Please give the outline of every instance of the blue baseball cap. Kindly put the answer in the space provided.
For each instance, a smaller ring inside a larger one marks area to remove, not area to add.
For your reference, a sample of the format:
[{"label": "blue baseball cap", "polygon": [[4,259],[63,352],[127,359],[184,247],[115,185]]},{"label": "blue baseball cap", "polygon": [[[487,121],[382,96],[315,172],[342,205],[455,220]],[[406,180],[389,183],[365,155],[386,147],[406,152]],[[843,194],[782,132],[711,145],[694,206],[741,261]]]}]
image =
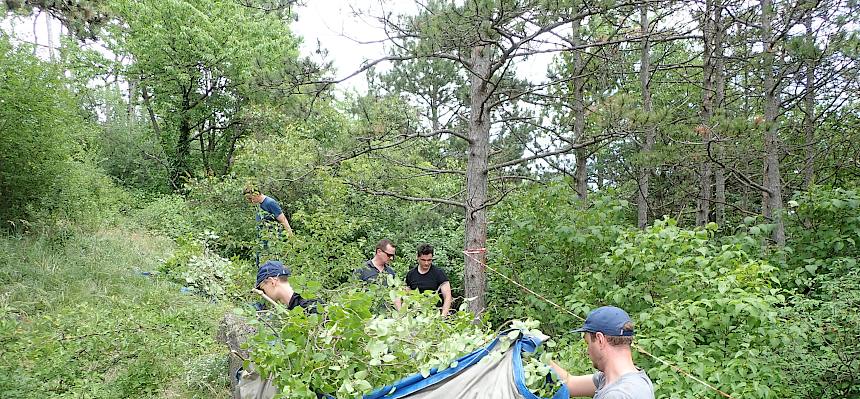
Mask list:
[{"label": "blue baseball cap", "polygon": [[284,266],[282,262],[275,260],[269,260],[262,265],[259,269],[257,275],[255,288],[259,288],[260,284],[269,277],[290,276],[291,274],[290,269]]},{"label": "blue baseball cap", "polygon": [[623,326],[631,320],[628,314],[623,310],[617,307],[611,306],[604,306],[591,311],[588,315],[583,326],[572,332],[589,332],[594,333],[599,332],[607,336],[634,336],[634,330],[624,330]]}]

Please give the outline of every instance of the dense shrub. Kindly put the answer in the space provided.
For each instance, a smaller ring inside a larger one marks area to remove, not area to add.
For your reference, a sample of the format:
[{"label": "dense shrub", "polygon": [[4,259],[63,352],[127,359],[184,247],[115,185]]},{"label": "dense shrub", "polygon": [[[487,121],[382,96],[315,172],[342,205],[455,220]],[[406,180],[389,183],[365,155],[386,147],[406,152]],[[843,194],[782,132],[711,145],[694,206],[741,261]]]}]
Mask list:
[{"label": "dense shrub", "polygon": [[14,49],[3,36],[0,40],[0,92],[0,189],[0,220],[6,228],[38,222],[49,231],[56,228],[56,223],[95,224],[113,217],[127,197],[102,171],[95,167],[87,150],[96,127],[85,115],[61,70],[57,65],[41,61],[22,49]]},{"label": "dense shrub", "polygon": [[55,66],[41,61],[26,51],[12,48],[7,37],[3,36],[0,40],[0,95],[0,186],[0,221],[14,221],[33,218],[36,213],[42,211],[42,199],[51,196],[56,184],[60,182],[64,171],[70,167],[77,131],[87,128],[83,118],[76,112],[78,108],[71,92],[65,87],[61,70]]},{"label": "dense shrub", "polygon": [[854,269],[860,256],[860,192],[856,189],[813,187],[809,192],[797,194],[789,204],[790,210],[787,226],[791,251],[786,258],[788,276],[784,279],[789,283],[793,283],[802,291],[815,288],[815,281],[827,281],[815,277],[826,276],[841,276]]},{"label": "dense shrub", "polygon": [[788,305],[781,313],[790,323],[794,335],[788,346],[779,353],[792,385],[797,386],[797,398],[844,398],[860,396],[860,352],[857,348],[857,333],[860,329],[860,318],[857,311],[860,307],[860,274],[857,267],[860,253],[860,193],[857,189],[814,187],[807,192],[798,194],[789,204],[791,211],[787,219],[791,250],[784,259],[786,287],[794,290]]},{"label": "dense shrub", "polygon": [[158,197],[152,200],[141,209],[135,211],[131,217],[134,220],[141,226],[149,230],[160,233],[172,238],[176,238],[191,234],[198,228],[194,225],[190,207],[183,197],[175,194]]},{"label": "dense shrub", "polygon": [[816,295],[794,297],[790,301],[791,307],[785,308],[782,312],[790,324],[793,334],[786,347],[778,352],[778,356],[782,361],[782,366],[788,375],[787,380],[795,390],[795,398],[851,398],[860,397],[860,350],[857,345],[857,331],[860,331],[860,315],[857,310],[860,309],[860,272],[856,268],[843,275],[830,278],[815,278]]},{"label": "dense shrub", "polygon": [[[558,181],[513,194],[510,199],[492,211],[490,251],[488,258],[492,267],[559,303],[566,294],[577,288],[584,279],[584,274],[615,241],[625,229],[626,219],[630,210],[626,201],[614,199],[611,195],[596,195],[587,203],[577,201],[573,190],[565,182]],[[568,315],[558,313],[548,304],[528,294],[494,273],[489,272],[489,314],[494,322],[499,323],[511,318],[540,318],[549,334],[567,326],[571,321]]]},{"label": "dense shrub", "polygon": [[219,255],[214,249],[214,245],[221,238],[209,231],[205,231],[197,235],[190,234],[177,238],[178,247],[171,257],[165,260],[159,266],[158,271],[162,276],[183,286],[184,291],[197,294],[211,301],[228,301],[228,303],[241,303],[250,301],[250,290],[254,287],[255,265],[251,261],[237,258],[227,259]]},{"label": "dense shrub", "polygon": [[[284,396],[294,398],[317,398],[316,393],[326,393],[341,397],[357,397],[414,373],[428,373],[431,368],[445,369],[453,365],[453,360],[486,344],[495,337],[495,333],[485,328],[473,325],[471,314],[460,312],[443,321],[434,305],[437,299],[434,295],[414,292],[404,299],[404,312],[375,314],[375,296],[381,294],[387,297],[388,290],[370,291],[354,288],[333,293],[321,314],[308,314],[299,308],[289,311],[279,307],[263,321],[258,323],[258,334],[251,339],[252,360],[264,374],[272,375]],[[538,355],[526,358],[524,363],[528,386],[553,391],[554,385],[544,386],[543,381],[549,369],[546,363],[547,357]],[[533,321],[521,322],[514,321],[509,326],[534,333],[539,324]],[[307,290],[311,297],[319,291]]]},{"label": "dense shrub", "polygon": [[[638,325],[638,342],[649,352],[693,373],[737,397],[782,397],[789,391],[778,359],[772,356],[772,352],[786,346],[789,336],[778,315],[778,306],[784,306],[785,298],[777,287],[776,268],[764,261],[743,251],[741,247],[719,243],[712,235],[717,226],[711,223],[707,229],[683,229],[667,218],[644,230],[630,229],[619,236],[615,244],[593,265],[580,275],[581,281],[568,292],[566,306],[583,315],[587,309],[608,303],[628,310]],[[704,386],[678,373],[666,365],[647,357],[639,357],[638,363],[647,369],[659,392],[667,397],[683,397],[692,392],[697,395],[714,394]]]}]

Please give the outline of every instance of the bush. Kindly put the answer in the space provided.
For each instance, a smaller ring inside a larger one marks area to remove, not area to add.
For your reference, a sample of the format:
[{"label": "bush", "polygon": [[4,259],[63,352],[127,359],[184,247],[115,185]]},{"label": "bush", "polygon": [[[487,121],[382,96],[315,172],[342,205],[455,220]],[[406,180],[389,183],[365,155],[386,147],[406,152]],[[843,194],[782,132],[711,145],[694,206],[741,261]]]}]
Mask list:
[{"label": "bush", "polygon": [[[258,324],[258,333],[250,339],[251,359],[264,375],[273,375],[282,396],[293,398],[317,398],[316,393],[325,393],[341,397],[357,397],[419,371],[425,375],[433,368],[445,369],[451,366],[454,359],[485,345],[496,336],[493,332],[473,325],[471,314],[462,311],[443,321],[434,305],[438,297],[431,294],[424,295],[414,292],[404,298],[404,311],[374,316],[373,294],[351,288],[334,294],[319,314],[307,314],[300,307],[289,311],[280,307]],[[551,390],[556,387],[542,385],[549,370],[545,363],[551,353],[525,358],[526,379],[530,387]],[[526,333],[535,333],[539,323],[532,321],[521,322],[513,321],[510,327],[523,329]]]},{"label": "bush", "polygon": [[249,261],[237,259],[231,260],[222,257],[212,249],[220,237],[211,232],[205,231],[195,237],[190,234],[177,239],[179,247],[175,253],[160,265],[158,271],[168,279],[183,285],[189,292],[196,293],[212,301],[222,301],[243,302],[248,300],[254,281],[255,272],[254,267]]},{"label": "bush", "polygon": [[[771,353],[781,350],[789,339],[788,331],[782,327],[777,308],[785,305],[785,297],[778,288],[777,269],[765,261],[746,253],[740,245],[723,244],[714,238],[715,224],[692,230],[680,228],[673,219],[666,218],[643,230],[630,229],[619,236],[616,242],[596,263],[585,271],[575,289],[568,291],[566,305],[583,316],[587,310],[607,303],[627,310],[637,324],[637,336],[641,346],[654,355],[664,358],[737,397],[765,398],[785,396],[789,391],[779,361]],[[663,396],[690,394],[705,395],[713,394],[706,387],[678,373],[666,365],[647,357],[641,357],[636,361],[646,369]]]},{"label": "bush", "polygon": [[[560,304],[565,294],[578,287],[586,273],[615,242],[616,238],[626,230],[626,219],[630,210],[626,201],[614,199],[611,195],[594,195],[588,204],[576,200],[575,193],[565,182],[557,181],[541,187],[534,187],[515,194],[506,202],[492,210],[489,246],[493,249],[488,256],[489,265]],[[488,297],[489,313],[496,324],[512,318],[536,318],[542,320],[547,333],[562,332],[572,321],[568,315],[560,314],[548,304],[525,293],[519,288],[492,272],[488,272],[489,290]]]},{"label": "bush", "polygon": [[42,61],[25,51],[13,49],[4,36],[0,41],[0,113],[0,201],[0,220],[6,228],[24,224],[40,224],[49,231],[57,228],[56,224],[95,225],[113,218],[128,196],[97,168],[86,153],[96,127],[85,115],[61,70],[57,65]]},{"label": "bush", "polygon": [[140,210],[135,212],[132,217],[139,225],[149,230],[161,233],[173,238],[178,238],[193,233],[196,229],[191,216],[191,212],[190,208],[183,197],[175,194],[161,196],[153,200]]},{"label": "bush", "polygon": [[61,70],[54,65],[42,61],[24,51],[13,49],[7,37],[3,36],[0,41],[0,99],[0,166],[0,222],[36,219],[34,214],[43,212],[42,200],[52,198],[54,189],[62,182],[62,175],[73,166],[71,160],[78,132],[89,128],[81,116],[73,95],[66,87]]},{"label": "bush", "polygon": [[857,311],[860,306],[860,295],[857,290],[860,285],[860,276],[857,266],[860,251],[860,190],[845,188],[812,187],[808,192],[798,194],[788,203],[790,211],[786,219],[790,247],[786,254],[784,277],[786,287],[794,291],[789,306],[781,310],[793,333],[789,345],[778,353],[791,384],[797,387],[797,398],[844,398],[860,396],[860,372],[860,353],[857,349],[856,340],[860,322]]},{"label": "bush", "polygon": [[796,398],[851,398],[860,397],[860,351],[857,346],[857,331],[860,331],[860,316],[857,311],[860,307],[860,293],[857,289],[860,284],[860,272],[855,268],[842,276],[831,278],[817,278],[815,284],[818,288],[814,297],[799,296],[791,300],[791,307],[783,309],[783,314],[787,319],[794,334],[784,349],[776,357],[782,360],[782,364],[788,375],[787,379],[796,392]]},{"label": "bush", "polygon": [[791,210],[787,218],[787,233],[790,238],[790,251],[785,261],[787,265],[785,280],[804,292],[815,288],[815,282],[825,282],[827,278],[817,278],[824,276],[841,276],[854,269],[860,254],[860,191],[853,189],[813,187],[807,192],[798,194],[788,204]]}]

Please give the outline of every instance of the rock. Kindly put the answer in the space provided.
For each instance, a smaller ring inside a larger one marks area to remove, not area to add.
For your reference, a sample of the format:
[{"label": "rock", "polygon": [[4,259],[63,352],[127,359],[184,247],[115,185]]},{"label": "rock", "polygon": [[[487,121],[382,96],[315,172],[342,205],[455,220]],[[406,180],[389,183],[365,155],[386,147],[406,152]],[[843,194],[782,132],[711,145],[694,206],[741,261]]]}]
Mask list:
[{"label": "rock", "polygon": [[236,377],[237,371],[242,367],[243,359],[249,358],[249,351],[241,348],[242,344],[252,335],[256,333],[256,329],[252,327],[241,317],[229,311],[221,321],[217,336],[217,340],[226,344],[231,352],[228,365],[228,374],[231,386],[231,390],[236,396],[237,388],[236,390],[237,381]]}]

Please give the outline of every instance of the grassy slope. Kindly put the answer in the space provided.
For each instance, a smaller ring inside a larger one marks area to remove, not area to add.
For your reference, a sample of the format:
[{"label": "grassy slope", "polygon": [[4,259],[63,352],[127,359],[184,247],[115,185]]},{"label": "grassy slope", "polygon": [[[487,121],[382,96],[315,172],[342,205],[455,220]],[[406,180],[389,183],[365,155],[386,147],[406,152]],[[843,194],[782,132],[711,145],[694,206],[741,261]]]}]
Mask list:
[{"label": "grassy slope", "polygon": [[78,233],[64,239],[0,237],[0,398],[73,397],[77,398],[180,397],[227,397],[225,349],[213,339],[225,307],[205,303],[198,297],[182,294],[176,284],[140,275],[139,270],[155,270],[160,259],[169,255],[172,250],[171,240],[112,229],[94,234]]}]

